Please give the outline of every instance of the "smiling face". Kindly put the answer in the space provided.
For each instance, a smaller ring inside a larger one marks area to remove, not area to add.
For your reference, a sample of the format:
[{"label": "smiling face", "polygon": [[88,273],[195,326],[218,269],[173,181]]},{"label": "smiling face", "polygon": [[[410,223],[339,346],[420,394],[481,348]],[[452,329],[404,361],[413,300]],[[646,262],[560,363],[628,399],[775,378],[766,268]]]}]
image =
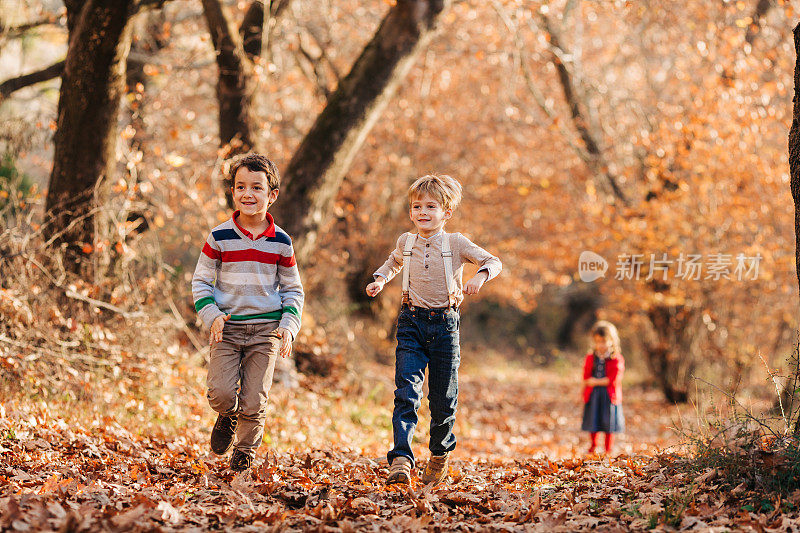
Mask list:
[{"label": "smiling face", "polygon": [[264,219],[269,208],[278,196],[278,190],[269,188],[266,172],[260,171],[254,172],[243,166],[237,170],[231,190],[235,207],[240,212],[241,216],[254,219]]},{"label": "smiling face", "polygon": [[427,238],[439,232],[452,215],[452,209],[444,209],[440,202],[427,194],[425,194],[412,200],[410,210],[410,217],[421,236]]}]

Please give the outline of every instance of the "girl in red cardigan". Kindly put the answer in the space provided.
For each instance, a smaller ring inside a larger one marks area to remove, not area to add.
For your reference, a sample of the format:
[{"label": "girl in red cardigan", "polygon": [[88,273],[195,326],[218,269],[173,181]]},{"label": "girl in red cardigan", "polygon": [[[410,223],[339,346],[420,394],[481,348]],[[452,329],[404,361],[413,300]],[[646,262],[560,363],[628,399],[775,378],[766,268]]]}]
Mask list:
[{"label": "girl in red cardigan", "polygon": [[613,433],[624,432],[624,418],[621,402],[622,398],[621,383],[624,370],[624,360],[620,352],[619,334],[615,326],[608,321],[599,321],[590,329],[594,348],[586,357],[584,363],[583,381],[584,387],[583,393],[584,407],[582,430],[590,432],[591,441],[588,453],[593,453],[598,443],[598,433],[605,433],[605,451],[609,454],[613,444]]}]

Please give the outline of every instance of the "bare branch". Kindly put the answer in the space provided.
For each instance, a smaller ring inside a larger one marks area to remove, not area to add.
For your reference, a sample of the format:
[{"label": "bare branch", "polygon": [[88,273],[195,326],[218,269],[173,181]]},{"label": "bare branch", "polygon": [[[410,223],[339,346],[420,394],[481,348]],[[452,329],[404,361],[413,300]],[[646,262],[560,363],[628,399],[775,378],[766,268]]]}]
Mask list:
[{"label": "bare branch", "polygon": [[767,15],[769,11],[775,4],[775,0],[758,0],[758,2],[751,17],[751,22],[748,26],[745,39],[746,43],[752,46],[756,37],[760,32],[762,19]]},{"label": "bare branch", "polygon": [[518,28],[512,21],[502,6],[497,0],[493,0],[493,5],[496,11],[506,26],[513,35],[515,42],[515,55],[522,71],[526,86],[539,107],[550,119],[552,124],[557,124],[558,128],[565,140],[582,160],[588,161],[590,157],[586,150],[574,142],[571,135],[558,120],[557,114],[547,102],[545,97],[534,82],[533,75],[529,65],[529,59],[526,54],[525,47]]},{"label": "bare branch", "polygon": [[0,34],[8,38],[19,38],[30,30],[38,28],[42,26],[51,25],[64,26],[60,21],[61,14],[51,14],[36,20],[20,24],[16,26],[5,27],[0,23]]},{"label": "bare branch", "polygon": [[305,29],[314,40],[321,51],[319,59],[324,60],[336,79],[337,83],[342,79],[339,71],[331,59],[327,52],[327,50],[329,43],[325,43],[315,28],[306,26]]},{"label": "bare branch", "polygon": [[305,59],[307,63],[311,66],[311,71],[298,62],[306,77],[314,81],[320,93],[327,98],[331,91],[328,86],[321,59],[324,54],[320,54],[317,58],[304,46],[302,38],[298,33],[298,50],[301,57]]},{"label": "bare branch", "polygon": [[628,201],[618,184],[615,176],[610,172],[602,150],[590,129],[581,107],[580,102],[577,97],[571,74],[567,68],[565,61],[569,55],[564,49],[557,33],[546,15],[540,13],[540,18],[543,28],[550,37],[551,55],[551,61],[555,67],[565,100],[568,106],[573,123],[590,156],[587,163],[593,173],[604,177],[613,196],[620,200],[624,205],[628,205]]},{"label": "bare branch", "polygon": [[6,98],[12,93],[23,88],[59,77],[64,72],[65,59],[38,71],[4,81],[0,85],[0,101]]},{"label": "bare branch", "polygon": [[244,49],[250,57],[268,57],[268,52],[272,39],[272,35],[277,24],[292,0],[267,0],[270,9],[264,10],[264,0],[255,0],[249,6],[245,13],[240,32]]}]

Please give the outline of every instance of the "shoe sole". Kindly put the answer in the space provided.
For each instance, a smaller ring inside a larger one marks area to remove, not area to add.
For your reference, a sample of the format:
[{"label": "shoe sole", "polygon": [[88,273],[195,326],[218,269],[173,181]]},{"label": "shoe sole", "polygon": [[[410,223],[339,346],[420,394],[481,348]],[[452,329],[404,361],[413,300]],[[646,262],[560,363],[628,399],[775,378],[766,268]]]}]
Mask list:
[{"label": "shoe sole", "polygon": [[408,474],[402,473],[397,473],[387,478],[386,483],[388,485],[402,484],[409,485],[410,483],[410,478]]},{"label": "shoe sole", "polygon": [[222,456],[226,454],[233,446],[233,438],[230,443],[224,450],[220,450],[214,449],[214,447],[210,445],[212,452],[219,456]]}]

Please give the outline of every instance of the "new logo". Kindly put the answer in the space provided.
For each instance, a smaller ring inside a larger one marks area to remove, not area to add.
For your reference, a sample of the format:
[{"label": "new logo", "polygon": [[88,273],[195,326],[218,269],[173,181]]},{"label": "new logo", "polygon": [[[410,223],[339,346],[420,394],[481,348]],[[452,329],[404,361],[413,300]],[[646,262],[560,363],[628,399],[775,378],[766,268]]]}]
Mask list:
[{"label": "new logo", "polygon": [[587,282],[592,282],[604,276],[608,268],[608,263],[603,257],[591,251],[583,251],[579,257],[579,276],[582,281]]}]

